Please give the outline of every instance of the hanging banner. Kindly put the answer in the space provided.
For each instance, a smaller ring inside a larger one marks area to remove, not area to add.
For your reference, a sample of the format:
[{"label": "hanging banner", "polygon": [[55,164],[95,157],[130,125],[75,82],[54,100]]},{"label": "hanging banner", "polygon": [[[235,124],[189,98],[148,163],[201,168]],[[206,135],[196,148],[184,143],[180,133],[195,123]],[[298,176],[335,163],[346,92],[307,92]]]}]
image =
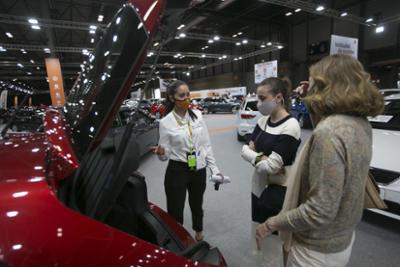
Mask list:
[{"label": "hanging banner", "polygon": [[262,63],[256,64],[255,65],[255,82],[256,84],[261,83],[264,79],[272,77],[277,77],[278,75],[278,61],[276,60],[272,61]]},{"label": "hanging banner", "polygon": [[339,54],[344,54],[349,55],[357,59],[358,57],[358,39],[356,38],[352,38],[343,36],[335,35],[331,35],[330,55]]},{"label": "hanging banner", "polygon": [[0,109],[7,109],[7,104],[8,90],[3,90],[0,95]]},{"label": "hanging banner", "polygon": [[63,80],[62,76],[60,63],[58,58],[46,58],[45,60],[48,79],[52,104],[52,105],[56,107],[60,107],[64,105],[65,101],[64,91],[63,84]]},{"label": "hanging banner", "polygon": [[159,78],[161,79],[159,79],[160,87],[160,92],[166,92],[169,85],[173,80],[168,80]]}]

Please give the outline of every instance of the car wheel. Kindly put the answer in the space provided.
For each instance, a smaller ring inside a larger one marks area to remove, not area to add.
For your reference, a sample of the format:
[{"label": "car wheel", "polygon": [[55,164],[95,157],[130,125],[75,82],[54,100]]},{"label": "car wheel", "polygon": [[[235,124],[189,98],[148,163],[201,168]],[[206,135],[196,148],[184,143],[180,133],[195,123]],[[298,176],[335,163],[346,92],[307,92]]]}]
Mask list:
[{"label": "car wheel", "polygon": [[305,124],[304,117],[301,113],[298,118],[298,120],[300,128],[304,128]]},{"label": "car wheel", "polygon": [[242,142],[244,142],[245,141],[245,137],[240,135],[241,134],[237,133],[237,141]]}]

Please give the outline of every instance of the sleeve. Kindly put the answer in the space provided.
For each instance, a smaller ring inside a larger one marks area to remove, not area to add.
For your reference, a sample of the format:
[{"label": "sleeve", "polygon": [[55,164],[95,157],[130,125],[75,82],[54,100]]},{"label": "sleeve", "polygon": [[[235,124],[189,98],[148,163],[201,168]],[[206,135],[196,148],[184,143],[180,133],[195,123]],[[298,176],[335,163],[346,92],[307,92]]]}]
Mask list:
[{"label": "sleeve", "polygon": [[216,163],[215,157],[214,157],[210,139],[207,126],[205,122],[201,116],[200,118],[202,122],[203,135],[205,139],[206,160],[206,161],[211,170],[212,174],[216,174],[220,173],[220,171],[217,166]]},{"label": "sleeve", "polygon": [[288,230],[294,232],[303,231],[320,228],[332,222],[337,215],[343,192],[343,188],[345,176],[345,148],[339,137],[326,131],[324,134],[314,134],[309,156],[309,166],[304,166],[309,168],[309,189],[306,201],[296,208],[285,213],[280,214],[276,217],[279,230]]},{"label": "sleeve", "polygon": [[161,161],[165,161],[169,159],[170,151],[170,142],[169,137],[166,126],[165,125],[165,121],[161,120],[159,126],[159,136],[160,134],[158,145],[163,147],[165,149],[165,153],[162,157],[161,155],[158,156]]},{"label": "sleeve", "polygon": [[247,161],[253,165],[255,165],[254,164],[256,160],[257,155],[258,157],[258,153],[250,149],[248,145],[243,145],[241,153],[242,158]]},{"label": "sleeve", "polygon": [[285,134],[280,135],[278,138],[272,149],[272,154],[276,154],[280,156],[282,161],[282,165],[281,167],[284,165],[290,165],[294,162],[300,142],[300,140],[295,138],[291,135]]},{"label": "sleeve", "polygon": [[257,163],[255,167],[256,167],[256,171],[260,174],[275,174],[279,172],[282,168],[284,165],[282,158],[278,153],[272,152],[268,157],[268,158]]}]

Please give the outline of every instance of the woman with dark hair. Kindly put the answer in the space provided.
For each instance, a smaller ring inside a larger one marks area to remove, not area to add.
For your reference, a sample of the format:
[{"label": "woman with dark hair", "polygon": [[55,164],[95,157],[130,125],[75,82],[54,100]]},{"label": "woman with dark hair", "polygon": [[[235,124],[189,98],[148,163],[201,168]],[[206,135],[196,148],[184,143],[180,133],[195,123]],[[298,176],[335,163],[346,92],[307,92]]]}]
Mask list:
[{"label": "woman with dark hair", "polygon": [[188,85],[184,82],[178,80],[169,85],[167,90],[166,107],[166,115],[160,122],[159,128],[160,136],[158,146],[153,148],[154,153],[158,155],[160,159],[164,161],[169,160],[164,183],[167,201],[167,209],[169,214],[176,219],[179,223],[183,224],[183,218],[184,206],[186,198],[186,192],[188,192],[189,202],[192,214],[193,229],[196,233],[195,239],[200,242],[203,238],[203,197],[206,187],[206,166],[210,168],[213,175],[219,175],[223,178],[216,164],[210,141],[207,127],[202,117],[201,112],[189,109],[190,101],[190,93]]},{"label": "woman with dark hair", "polygon": [[[288,168],[293,164],[300,142],[300,137],[301,131],[298,121],[289,114],[288,109],[290,93],[288,81],[277,78],[267,78],[259,84],[257,89],[258,105],[258,110],[263,116],[259,120],[253,133],[249,145],[244,145],[242,151],[242,157],[247,161],[254,166],[252,182],[252,194],[251,198],[252,212],[252,232],[254,236],[258,224],[279,213],[282,208],[286,190]],[[264,265],[272,267],[280,266],[283,258],[282,249],[282,243],[276,235],[273,240],[267,240],[267,242],[259,242],[257,247],[254,238],[253,253],[260,253],[263,257]]]},{"label": "woman with dark hair", "polygon": [[[288,192],[286,196],[283,209],[281,213],[264,221],[257,227],[256,238],[260,241],[269,236],[275,231],[279,231],[285,246],[285,250],[288,254],[287,266],[333,267],[345,267],[349,261],[355,237],[355,228],[361,219],[364,207],[364,199],[366,183],[372,154],[372,129],[366,117],[380,115],[384,108],[384,100],[376,87],[371,83],[370,76],[359,61],[348,55],[333,55],[324,58],[310,68],[309,87],[307,96],[303,99],[308,107],[315,128],[309,140],[304,146],[298,156],[291,175],[288,181]],[[298,87],[299,92],[306,90]]]}]

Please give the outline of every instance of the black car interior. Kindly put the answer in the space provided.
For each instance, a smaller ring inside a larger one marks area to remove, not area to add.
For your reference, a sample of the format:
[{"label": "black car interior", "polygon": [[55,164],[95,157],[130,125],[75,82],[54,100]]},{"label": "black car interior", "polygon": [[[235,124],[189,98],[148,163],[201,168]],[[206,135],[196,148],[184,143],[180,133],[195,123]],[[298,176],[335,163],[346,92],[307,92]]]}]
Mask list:
[{"label": "black car interior", "polygon": [[177,254],[195,261],[218,265],[220,260],[217,248],[211,248],[209,244],[203,241],[197,243],[186,249],[175,234],[149,207],[147,196],[147,189],[144,176],[136,171],[139,164],[139,154],[132,151],[138,151],[138,144],[135,138],[131,138],[133,124],[129,124],[124,133],[122,139],[118,140],[115,136],[109,136],[95,149],[84,156],[80,165],[74,176],[62,183],[59,189],[59,199],[69,207],[83,214],[151,243],[169,250]]}]

